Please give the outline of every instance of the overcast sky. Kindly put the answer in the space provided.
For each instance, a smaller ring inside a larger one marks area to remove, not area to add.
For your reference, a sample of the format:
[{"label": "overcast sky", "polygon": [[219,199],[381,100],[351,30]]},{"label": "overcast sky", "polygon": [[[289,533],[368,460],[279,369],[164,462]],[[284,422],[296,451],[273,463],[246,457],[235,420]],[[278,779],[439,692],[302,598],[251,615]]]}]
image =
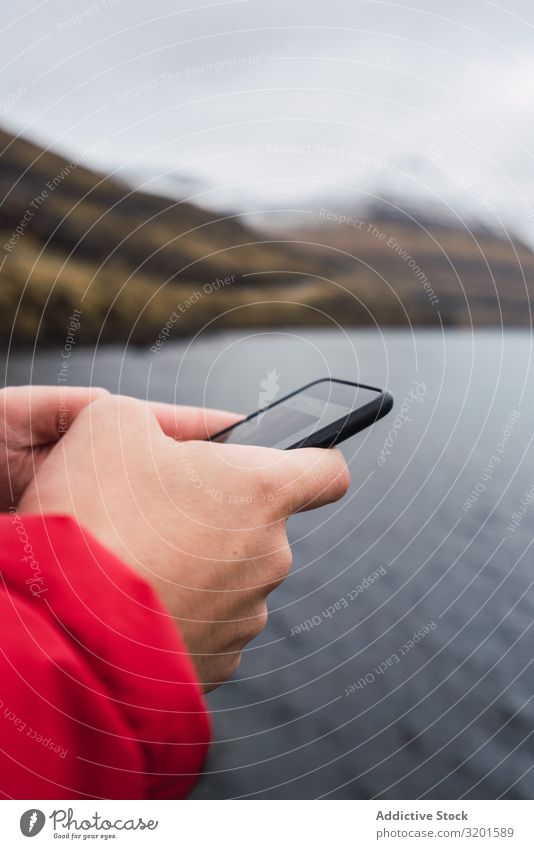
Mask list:
[{"label": "overcast sky", "polygon": [[3,9],[0,116],[1,124],[84,158],[88,164],[150,175],[173,172],[177,178],[192,176],[191,192],[203,191],[203,203],[258,209],[275,206],[304,208],[315,198],[337,197],[340,203],[358,208],[367,197],[380,194],[436,199],[456,209],[511,224],[525,235],[534,230],[534,8],[528,0],[512,0],[504,6],[485,0],[412,0],[406,3],[371,0],[242,0],[209,4],[192,0],[30,0],[24,4],[10,4]]}]

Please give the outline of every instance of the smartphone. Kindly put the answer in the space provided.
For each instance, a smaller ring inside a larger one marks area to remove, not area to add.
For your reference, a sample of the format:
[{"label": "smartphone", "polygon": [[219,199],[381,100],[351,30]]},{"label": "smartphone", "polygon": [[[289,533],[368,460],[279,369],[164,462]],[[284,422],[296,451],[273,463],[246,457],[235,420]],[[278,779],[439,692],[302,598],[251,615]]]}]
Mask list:
[{"label": "smartphone", "polygon": [[235,444],[246,444],[285,449],[308,447],[330,448],[357,433],[385,416],[393,407],[393,398],[388,392],[368,385],[330,378],[323,378],[308,384],[290,394],[251,414],[241,421],[211,436],[210,440]]}]

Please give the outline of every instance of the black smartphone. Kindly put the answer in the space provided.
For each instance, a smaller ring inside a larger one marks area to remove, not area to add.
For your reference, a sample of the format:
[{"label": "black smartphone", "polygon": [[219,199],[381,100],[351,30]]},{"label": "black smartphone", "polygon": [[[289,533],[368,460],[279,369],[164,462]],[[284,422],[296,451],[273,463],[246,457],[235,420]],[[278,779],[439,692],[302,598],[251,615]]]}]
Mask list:
[{"label": "black smartphone", "polygon": [[388,413],[393,405],[393,398],[389,393],[375,387],[343,380],[324,378],[315,381],[255,412],[236,424],[211,436],[210,440],[236,444],[246,444],[285,449],[292,449],[304,447],[332,447],[377,421]]}]

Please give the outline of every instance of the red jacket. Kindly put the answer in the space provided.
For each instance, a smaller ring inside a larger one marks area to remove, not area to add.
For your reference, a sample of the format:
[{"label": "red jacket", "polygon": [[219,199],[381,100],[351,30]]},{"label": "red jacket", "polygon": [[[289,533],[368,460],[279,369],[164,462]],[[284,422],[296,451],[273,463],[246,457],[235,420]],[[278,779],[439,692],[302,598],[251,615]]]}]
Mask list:
[{"label": "red jacket", "polygon": [[68,517],[20,515],[14,511],[0,516],[0,790],[3,798],[30,799],[117,798],[127,799],[184,797],[191,790],[204,759],[209,741],[209,723],[193,666],[170,615],[164,610],[149,585]]}]

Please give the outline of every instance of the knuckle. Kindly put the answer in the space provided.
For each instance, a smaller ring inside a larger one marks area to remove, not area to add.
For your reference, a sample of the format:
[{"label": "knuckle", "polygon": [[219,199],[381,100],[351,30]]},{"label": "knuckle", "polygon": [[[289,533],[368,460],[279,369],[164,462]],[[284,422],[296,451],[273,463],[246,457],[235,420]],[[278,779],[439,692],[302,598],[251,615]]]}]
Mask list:
[{"label": "knuckle", "polygon": [[103,418],[110,418],[130,424],[137,422],[141,419],[147,421],[147,416],[148,408],[146,402],[140,400],[132,397],[114,395],[104,391],[100,396],[89,405],[89,408],[91,416],[97,415]]},{"label": "knuckle", "polygon": [[106,388],[102,387],[97,387],[91,386],[90,390],[91,394],[95,401],[103,398],[110,397],[111,393]]},{"label": "knuckle", "polygon": [[[268,621],[268,612],[265,597],[265,588],[263,594],[248,610],[245,618],[241,619],[235,641],[233,645],[241,652],[245,646],[257,637],[264,629]],[[233,653],[230,657],[235,659]]]},{"label": "knuckle", "polygon": [[288,575],[292,566],[293,560],[293,555],[291,547],[288,541],[286,537],[279,553],[279,567],[281,571],[284,578]]},{"label": "knuckle", "polygon": [[226,661],[225,666],[221,680],[221,682],[231,677],[239,668],[241,664],[242,657],[241,652],[237,652],[229,655]]},{"label": "knuckle", "polygon": [[[113,396],[109,396],[109,400],[112,404],[115,403],[119,412],[132,413],[142,413],[146,408],[146,402],[130,396],[119,395],[113,398]],[[108,399],[103,399],[106,403]]]},{"label": "knuckle", "polygon": [[257,613],[253,614],[246,624],[243,634],[243,645],[247,644],[253,640],[263,631],[267,624],[268,620],[268,613],[265,601],[258,607]]},{"label": "knuckle", "polygon": [[239,668],[241,661],[241,652],[231,652],[224,655],[218,655],[209,665],[205,679],[208,679],[208,690],[212,690],[217,688],[232,676]]},{"label": "knuckle", "polygon": [[265,601],[261,606],[259,611],[254,620],[254,636],[259,635],[265,628],[268,622],[268,610]]},{"label": "knuckle", "polygon": [[271,557],[270,579],[268,583],[269,587],[269,591],[271,591],[280,585],[286,578],[290,572],[293,560],[292,550],[286,538],[276,550]]}]

